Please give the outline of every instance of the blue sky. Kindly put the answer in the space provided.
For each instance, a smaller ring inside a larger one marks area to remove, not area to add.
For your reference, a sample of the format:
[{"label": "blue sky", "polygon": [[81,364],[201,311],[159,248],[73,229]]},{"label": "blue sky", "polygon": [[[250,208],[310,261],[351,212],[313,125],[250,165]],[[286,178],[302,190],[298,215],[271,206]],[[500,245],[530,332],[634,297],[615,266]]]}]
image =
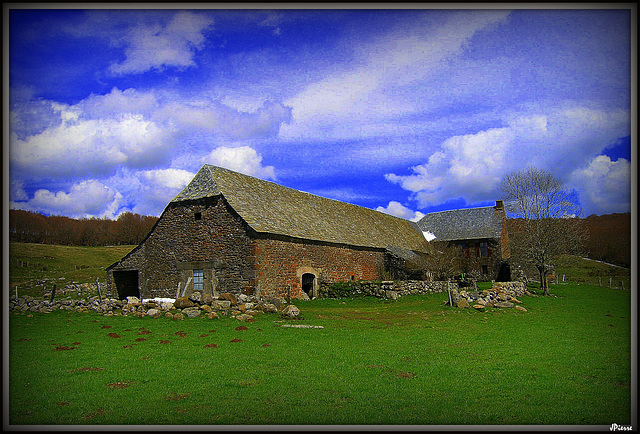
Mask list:
[{"label": "blue sky", "polygon": [[505,174],[531,165],[551,172],[576,192],[585,215],[631,211],[631,164],[631,15],[630,9],[546,10],[497,9],[259,10],[192,9],[124,10],[14,9],[9,10],[9,139],[10,207],[73,217],[115,217],[126,211],[157,216],[204,164],[215,164],[304,191],[376,209],[413,220],[430,211],[490,205],[502,196],[498,185]]}]

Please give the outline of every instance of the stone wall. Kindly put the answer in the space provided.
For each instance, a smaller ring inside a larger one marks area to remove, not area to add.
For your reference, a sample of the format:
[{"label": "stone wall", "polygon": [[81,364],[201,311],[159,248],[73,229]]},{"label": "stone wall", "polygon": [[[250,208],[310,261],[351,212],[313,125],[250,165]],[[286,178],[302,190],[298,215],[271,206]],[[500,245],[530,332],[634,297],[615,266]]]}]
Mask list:
[{"label": "stone wall", "polygon": [[320,297],[338,298],[358,296],[372,296],[384,298],[395,299],[399,296],[406,295],[437,293],[445,292],[449,289],[453,290],[459,288],[456,282],[436,281],[426,281],[410,280],[408,281],[370,281],[327,283],[321,283],[320,288]]},{"label": "stone wall", "polygon": [[292,239],[278,239],[273,237],[255,240],[254,258],[255,282],[261,297],[287,296],[290,288],[292,297],[297,298],[302,296],[302,283],[301,276],[306,273],[313,274],[317,280],[315,285],[326,284],[341,281],[378,279],[384,266],[384,251],[377,249],[356,248],[334,244],[307,241]]},{"label": "stone wall", "polygon": [[251,291],[250,283],[254,273],[249,262],[252,241],[248,234],[246,225],[228,205],[222,196],[208,199],[169,205],[148,237],[137,249],[109,272],[109,282],[113,285],[113,271],[124,270],[138,270],[141,295],[145,298],[162,297],[176,297],[179,282],[187,295],[193,290],[193,281],[185,288],[186,284],[193,275],[193,269],[205,269],[203,294],[212,295],[216,292],[230,292],[239,293]]}]

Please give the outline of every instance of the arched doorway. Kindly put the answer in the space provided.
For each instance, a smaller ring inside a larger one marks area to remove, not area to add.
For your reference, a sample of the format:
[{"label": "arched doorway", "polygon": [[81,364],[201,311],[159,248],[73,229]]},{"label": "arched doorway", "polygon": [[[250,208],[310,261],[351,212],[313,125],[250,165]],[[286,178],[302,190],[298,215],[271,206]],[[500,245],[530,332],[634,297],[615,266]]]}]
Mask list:
[{"label": "arched doorway", "polygon": [[314,288],[314,282],[316,278],[315,274],[309,273],[305,273],[301,275],[302,291],[306,293],[310,298],[314,296],[313,292]]}]

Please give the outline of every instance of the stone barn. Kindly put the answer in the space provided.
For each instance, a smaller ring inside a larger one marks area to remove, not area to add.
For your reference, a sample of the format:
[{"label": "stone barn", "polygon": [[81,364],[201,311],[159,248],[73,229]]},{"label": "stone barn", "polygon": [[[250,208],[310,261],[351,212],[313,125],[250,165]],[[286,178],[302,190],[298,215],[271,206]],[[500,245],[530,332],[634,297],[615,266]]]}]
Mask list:
[{"label": "stone barn", "polygon": [[145,298],[189,295],[195,292],[213,296],[227,292],[263,297],[284,296],[299,297],[303,292],[310,296],[317,294],[320,283],[361,280],[382,280],[416,273],[415,264],[430,251],[430,246],[417,225],[407,220],[362,207],[310,194],[215,166],[204,165],[192,180],[167,206],[147,237],[125,257],[107,268],[109,286],[121,299],[131,295]]},{"label": "stone barn", "polygon": [[468,272],[476,275],[482,280],[510,281],[511,277],[509,262],[511,256],[508,236],[506,215],[503,200],[497,200],[495,206],[451,210],[429,213],[420,219],[417,223],[421,230],[432,235],[431,242],[436,245],[440,242],[460,248],[462,252]]}]

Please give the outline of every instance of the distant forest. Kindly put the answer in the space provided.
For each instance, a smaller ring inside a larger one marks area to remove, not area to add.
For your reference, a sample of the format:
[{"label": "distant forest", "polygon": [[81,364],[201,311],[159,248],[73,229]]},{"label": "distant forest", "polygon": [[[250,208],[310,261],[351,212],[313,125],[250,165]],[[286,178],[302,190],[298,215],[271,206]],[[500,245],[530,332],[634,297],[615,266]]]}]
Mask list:
[{"label": "distant forest", "polygon": [[144,239],[158,219],[157,217],[145,216],[128,212],[122,214],[115,220],[104,218],[90,218],[74,219],[62,216],[46,216],[34,212],[19,210],[9,210],[9,233],[10,241],[20,242],[80,246],[136,245]]},{"label": "distant forest", "polygon": [[[136,245],[143,241],[157,220],[157,217],[137,215],[129,212],[121,214],[116,220],[92,218],[75,219],[59,216],[46,216],[33,212],[18,210],[10,210],[10,241],[20,242],[83,246]],[[588,237],[584,249],[585,257],[630,268],[631,262],[631,213],[600,215],[593,215],[582,219]]]}]

